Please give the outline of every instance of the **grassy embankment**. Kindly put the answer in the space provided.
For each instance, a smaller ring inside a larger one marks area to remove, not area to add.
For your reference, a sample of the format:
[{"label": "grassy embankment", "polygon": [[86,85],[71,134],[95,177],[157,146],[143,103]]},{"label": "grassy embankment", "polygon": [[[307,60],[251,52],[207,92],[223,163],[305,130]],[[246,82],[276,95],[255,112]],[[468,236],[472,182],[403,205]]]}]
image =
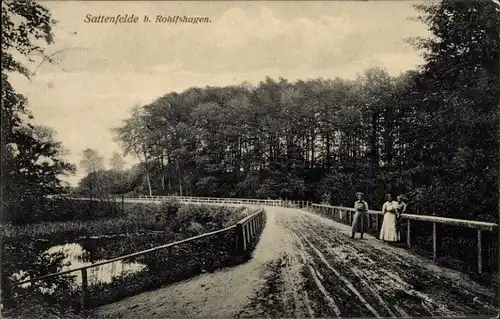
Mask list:
[{"label": "grassy embankment", "polygon": [[[247,215],[249,211],[243,208],[213,207],[201,205],[182,205],[174,200],[160,204],[126,204],[123,211],[113,208],[106,213],[102,213],[93,220],[83,213],[88,207],[80,203],[75,204],[80,210],[73,210],[76,220],[49,222],[19,226],[11,225],[2,225],[2,235],[4,239],[2,247],[3,260],[2,275],[4,279],[20,268],[31,268],[31,275],[37,276],[59,270],[62,266],[53,260],[61,260],[62,255],[57,258],[37,255],[34,242],[46,241],[46,246],[91,239],[106,245],[106,249],[99,249],[99,259],[107,259],[223,228],[228,227]],[[233,253],[234,241],[232,231],[212,237],[199,240],[166,250],[129,260],[147,265],[146,269],[130,275],[116,278],[110,283],[94,285],[90,287],[90,306],[96,306],[114,301],[167,284],[236,263]],[[67,317],[67,307],[77,309],[80,299],[78,287],[71,286],[72,278],[66,277],[56,281],[56,293],[52,295],[42,294],[38,291],[28,292],[24,289],[12,289],[8,280],[2,286],[4,303],[11,293],[19,293],[26,296],[22,303],[16,304],[20,297],[7,306],[13,309],[5,314],[12,317],[27,316],[30,308],[34,314],[40,315],[40,302],[51,306],[46,310],[56,316]],[[123,240],[124,234],[129,241]],[[100,204],[94,203],[94,209]]]}]

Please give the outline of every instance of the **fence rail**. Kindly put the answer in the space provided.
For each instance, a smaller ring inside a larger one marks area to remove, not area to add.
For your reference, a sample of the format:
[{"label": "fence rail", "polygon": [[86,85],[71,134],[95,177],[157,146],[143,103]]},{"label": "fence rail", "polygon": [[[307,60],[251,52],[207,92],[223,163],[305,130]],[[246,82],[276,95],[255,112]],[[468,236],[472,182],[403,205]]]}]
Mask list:
[{"label": "fence rail", "polygon": [[202,197],[174,196],[140,196],[136,199],[143,200],[153,200],[158,201],[167,200],[171,198],[175,198],[182,202],[199,203],[213,203],[236,204],[247,204],[256,205],[277,206],[281,206],[281,200],[256,199],[234,198],[224,198]]},{"label": "fence rail", "polygon": [[[204,203],[209,204],[219,204],[242,205],[269,206],[283,206],[283,201],[279,200],[248,199],[228,198],[217,198],[203,197],[169,196],[150,196],[128,197],[121,197],[111,196],[106,198],[108,200],[121,201],[131,203],[154,202],[159,202],[166,201],[170,199],[174,199],[178,200],[182,203],[195,203],[200,204]],[[82,197],[70,197],[67,199],[80,200],[85,200],[89,201],[94,199]]]},{"label": "fence rail", "polygon": [[182,202],[193,203],[208,203],[237,204],[247,204],[251,205],[272,206],[286,207],[295,208],[299,208],[310,207],[311,203],[310,201],[300,200],[283,200],[259,199],[237,198],[224,198],[202,197],[178,196],[140,196],[136,197],[124,197],[125,200],[130,199],[161,201],[167,200],[173,198],[177,199]]},{"label": "fence rail", "polygon": [[[105,197],[102,199],[133,203],[150,202],[159,202],[166,201],[170,199],[176,199],[183,203],[195,203],[218,204],[246,205],[265,206],[273,206],[297,208],[311,207],[312,202],[303,200],[261,199],[237,198],[227,198],[205,197],[177,196],[151,196],[147,195],[131,196],[120,196],[110,195]],[[93,198],[83,197],[67,196],[66,199],[81,200],[102,200],[98,198],[92,199]],[[57,196],[48,196],[51,198],[57,198]]]},{"label": "fence rail", "polygon": [[[433,257],[434,262],[438,259],[439,246],[438,237],[438,225],[441,224],[475,229],[477,233],[477,271],[480,275],[483,271],[483,250],[484,245],[483,236],[483,232],[492,232],[498,230],[498,224],[488,222],[465,220],[433,216],[406,214],[402,214],[401,218],[406,221],[406,244],[411,247],[412,243],[411,238],[412,221],[422,221],[432,223],[432,235]],[[317,210],[329,216],[338,218],[346,223],[351,224],[356,209],[351,208],[318,204],[312,204],[312,209]],[[373,223],[372,217],[375,217],[375,230],[377,233],[381,225],[379,216],[384,216],[381,211],[370,210],[367,214],[368,220],[368,227],[371,228]],[[348,217],[346,221],[346,216]]]},{"label": "fence rail", "polygon": [[251,246],[256,243],[257,236],[262,231],[265,221],[265,211],[261,208],[239,221],[235,225],[222,229],[192,237],[178,241],[129,254],[98,262],[85,266],[46,275],[25,280],[15,283],[16,287],[29,283],[31,287],[34,287],[36,282],[49,280],[72,273],[81,272],[82,281],[81,290],[81,305],[82,309],[87,308],[89,303],[88,274],[89,269],[136,257],[142,256],[177,246],[186,243],[224,233],[230,234],[232,232],[235,245],[232,252],[235,257],[243,255],[248,253]]},{"label": "fence rail", "polygon": [[256,212],[239,221],[235,226],[235,235],[236,243],[235,248],[238,253],[242,252],[243,253],[247,251],[249,246],[252,242],[253,238],[262,231],[265,221],[264,211],[265,210],[261,209]]}]

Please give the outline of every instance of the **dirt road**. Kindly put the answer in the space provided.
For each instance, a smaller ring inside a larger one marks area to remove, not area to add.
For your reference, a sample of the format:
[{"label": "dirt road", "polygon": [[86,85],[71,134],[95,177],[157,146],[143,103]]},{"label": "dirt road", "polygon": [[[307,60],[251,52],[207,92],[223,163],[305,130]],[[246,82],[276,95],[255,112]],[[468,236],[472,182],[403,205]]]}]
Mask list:
[{"label": "dirt road", "polygon": [[424,258],[413,255],[401,248],[389,246],[368,235],[364,240],[351,240],[349,227],[307,212],[279,207],[267,207],[267,224],[251,261],[243,265],[200,276],[191,280],[126,299],[99,309],[100,315],[107,318],[162,318],[183,316],[194,317],[246,317],[250,316],[283,317],[363,317],[460,316],[499,313],[496,291],[474,282],[461,273],[439,267]]}]

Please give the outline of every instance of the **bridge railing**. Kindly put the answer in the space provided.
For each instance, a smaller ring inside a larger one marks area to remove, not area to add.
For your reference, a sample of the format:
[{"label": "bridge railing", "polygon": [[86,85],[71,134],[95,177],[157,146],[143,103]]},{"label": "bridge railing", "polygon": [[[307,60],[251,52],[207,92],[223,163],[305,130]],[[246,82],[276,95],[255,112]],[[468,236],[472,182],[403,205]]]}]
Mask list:
[{"label": "bridge railing", "polygon": [[[226,198],[204,197],[182,196],[151,196],[147,195],[131,196],[122,196],[110,195],[105,198],[117,202],[154,202],[166,201],[170,199],[176,199],[183,203],[215,204],[241,205],[264,206],[275,206],[293,208],[301,208],[310,207],[312,203],[310,201],[300,200],[253,199],[245,198]],[[90,200],[90,198],[72,196],[67,199],[82,200]]]},{"label": "bridge railing", "polygon": [[[171,198],[174,198],[182,202],[199,203],[229,204],[241,204],[254,205],[277,206],[281,206],[281,200],[254,199],[236,198],[224,198],[202,197],[180,196],[146,196],[142,195],[144,196],[132,197],[131,198],[140,200],[149,201],[160,201],[167,200]],[[129,197],[125,197],[126,200]]]},{"label": "bridge railing", "polygon": [[226,204],[244,204],[251,205],[272,206],[276,206],[294,208],[300,208],[309,207],[311,204],[311,202],[302,200],[282,200],[260,199],[236,198],[225,198],[203,197],[179,196],[150,196],[143,195],[136,197],[125,197],[125,199],[129,198],[147,201],[160,201],[167,200],[171,198],[175,198],[182,202],[195,203],[203,203]]},{"label": "bridge railing", "polygon": [[[232,226],[215,231],[118,257],[94,263],[89,265],[25,280],[15,283],[15,287],[23,287],[30,292],[35,291],[41,287],[47,287],[48,282],[65,280],[74,275],[81,278],[79,304],[81,309],[98,306],[114,302],[126,297],[152,289],[160,287],[165,284],[188,278],[200,272],[202,268],[215,269],[222,266],[238,263],[238,259],[249,257],[265,224],[265,211],[261,207]],[[93,270],[97,271],[100,267],[115,263],[139,263],[148,265],[146,269],[122,278],[115,279],[109,284],[96,283],[95,285],[89,285],[89,275],[93,275]],[[16,297],[21,299],[21,293]],[[188,249],[190,244],[192,249]]]},{"label": "bridge railing", "polygon": [[253,240],[254,237],[262,232],[265,222],[264,210],[261,209],[256,212],[239,221],[235,226],[235,248],[238,253],[244,253],[248,251],[254,241]]},{"label": "bridge railing", "polygon": [[[402,214],[400,219],[404,220],[403,226],[406,239],[406,243],[409,247],[413,245],[412,238],[412,232],[413,225],[417,222],[424,222],[432,224],[432,257],[434,261],[438,261],[440,251],[439,232],[440,226],[454,226],[462,228],[467,228],[475,230],[476,234],[476,253],[477,271],[480,275],[483,271],[484,252],[488,247],[485,248],[489,243],[483,240],[485,233],[492,233],[498,231],[498,224],[487,222],[467,220],[425,215]],[[355,213],[355,209],[346,207],[332,206],[320,204],[312,204],[312,209],[340,222],[348,225],[352,224],[353,218]],[[383,219],[383,212],[371,210],[367,214],[367,232],[374,232],[378,236]]]}]

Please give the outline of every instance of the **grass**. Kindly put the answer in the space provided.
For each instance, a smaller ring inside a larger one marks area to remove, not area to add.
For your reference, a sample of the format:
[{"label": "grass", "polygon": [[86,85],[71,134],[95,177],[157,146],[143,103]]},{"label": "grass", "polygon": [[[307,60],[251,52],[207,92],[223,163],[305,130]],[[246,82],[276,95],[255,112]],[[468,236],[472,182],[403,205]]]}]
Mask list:
[{"label": "grass", "polygon": [[168,231],[192,233],[197,233],[196,229],[204,230],[209,229],[213,230],[233,224],[249,212],[243,208],[216,207],[201,205],[182,205],[174,201],[170,201],[163,204],[126,204],[123,212],[118,215],[114,214],[110,217],[103,217],[93,220],[84,220],[45,222],[23,225],[4,224],[0,226],[0,233],[4,242],[29,241],[40,239],[49,239],[56,244],[71,240],[76,240],[80,237],[99,236],[141,232],[142,231]]},{"label": "grass", "polygon": [[25,301],[19,307],[3,312],[3,318],[21,319],[34,318],[61,319],[91,319],[98,318],[97,314],[93,311],[82,312],[80,313],[75,313],[73,309],[64,308],[60,307],[47,307],[44,305],[35,302],[31,302]]}]

